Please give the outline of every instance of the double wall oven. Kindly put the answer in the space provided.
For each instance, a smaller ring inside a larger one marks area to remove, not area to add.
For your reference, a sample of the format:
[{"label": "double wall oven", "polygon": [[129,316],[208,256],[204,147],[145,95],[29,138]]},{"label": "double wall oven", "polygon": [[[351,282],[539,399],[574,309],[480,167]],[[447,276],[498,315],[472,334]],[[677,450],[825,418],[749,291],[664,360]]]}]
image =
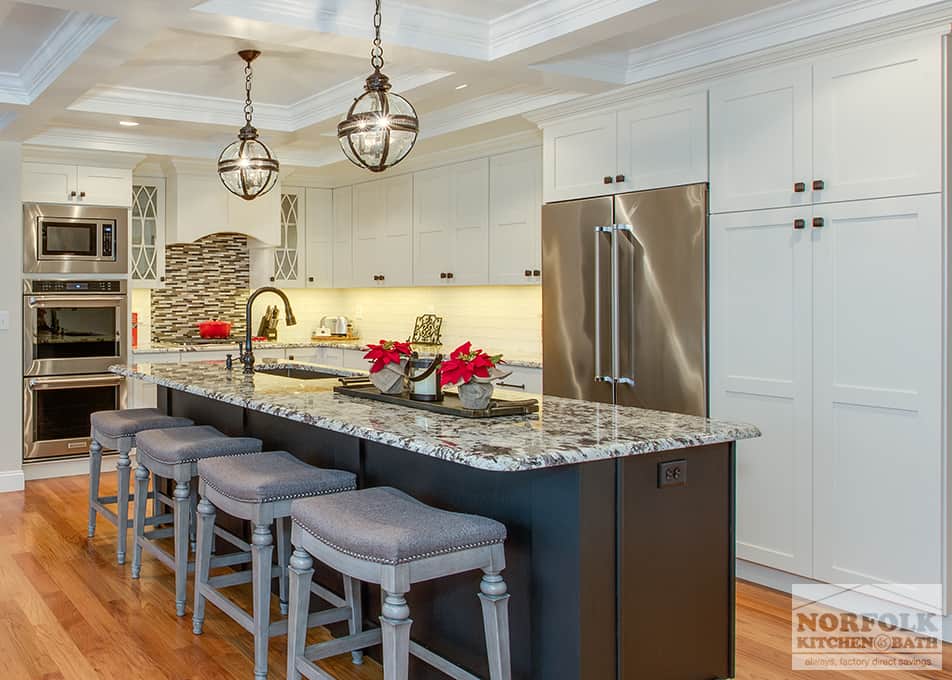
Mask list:
[{"label": "double wall oven", "polygon": [[126,362],[127,356],[127,282],[123,280],[32,280],[24,280],[23,311],[23,362],[24,460],[48,459],[88,454],[90,440],[89,416],[93,411],[119,409],[125,404],[125,383],[123,378],[107,372],[109,365]]}]

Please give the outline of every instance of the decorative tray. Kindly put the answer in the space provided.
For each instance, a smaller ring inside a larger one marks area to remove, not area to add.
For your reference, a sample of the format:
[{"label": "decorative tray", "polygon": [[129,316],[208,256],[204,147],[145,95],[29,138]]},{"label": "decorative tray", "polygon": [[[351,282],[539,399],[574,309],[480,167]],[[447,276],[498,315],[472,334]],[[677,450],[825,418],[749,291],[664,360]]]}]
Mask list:
[{"label": "decorative tray", "polygon": [[414,400],[404,394],[396,395],[383,394],[378,389],[368,382],[361,383],[349,381],[333,388],[335,393],[358,398],[368,399],[451,416],[470,418],[482,418],[524,415],[538,412],[539,408],[537,399],[515,400],[492,399],[489,409],[481,410],[473,410],[464,408],[457,394],[444,391],[444,399],[440,402],[429,402]]}]

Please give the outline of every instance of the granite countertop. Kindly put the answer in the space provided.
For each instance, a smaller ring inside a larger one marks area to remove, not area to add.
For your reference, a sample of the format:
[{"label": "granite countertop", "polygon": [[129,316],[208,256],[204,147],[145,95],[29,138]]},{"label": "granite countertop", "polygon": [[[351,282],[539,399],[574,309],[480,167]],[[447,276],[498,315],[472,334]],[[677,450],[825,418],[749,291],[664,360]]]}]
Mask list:
[{"label": "granite countertop", "polygon": [[[132,350],[133,356],[149,353],[161,353],[215,351],[237,350],[237,340],[218,343],[196,344],[197,345],[171,342],[165,342],[141,344]],[[314,348],[337,348],[345,350],[366,351],[366,344],[361,341],[318,341],[284,342],[276,342],[260,341],[254,342],[254,349],[291,349]],[[539,358],[529,357],[511,357],[507,355],[503,357],[505,363],[515,367],[542,369],[542,363]]]},{"label": "granite countertop", "polygon": [[[228,371],[222,362],[199,362],[171,364],[116,365],[109,369],[114,373],[406,450],[476,468],[494,471],[522,471],[759,437],[759,429],[750,425],[711,420],[706,418],[539,395],[540,409],[538,414],[487,419],[466,419],[334,394],[335,379],[304,380],[258,373],[246,376],[238,367]],[[342,374],[345,369],[297,362],[269,362],[273,367],[290,366]],[[513,398],[526,398],[523,393],[507,393]]]}]

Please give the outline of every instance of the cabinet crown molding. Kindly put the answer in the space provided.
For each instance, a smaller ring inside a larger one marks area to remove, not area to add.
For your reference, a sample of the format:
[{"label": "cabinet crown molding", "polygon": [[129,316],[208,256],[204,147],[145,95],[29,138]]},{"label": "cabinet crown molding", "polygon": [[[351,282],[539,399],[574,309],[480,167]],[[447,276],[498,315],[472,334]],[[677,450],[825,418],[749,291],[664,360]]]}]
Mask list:
[{"label": "cabinet crown molding", "polygon": [[22,162],[48,163],[64,165],[106,167],[131,170],[141,163],[146,157],[145,155],[47,147],[42,147],[23,145]]}]

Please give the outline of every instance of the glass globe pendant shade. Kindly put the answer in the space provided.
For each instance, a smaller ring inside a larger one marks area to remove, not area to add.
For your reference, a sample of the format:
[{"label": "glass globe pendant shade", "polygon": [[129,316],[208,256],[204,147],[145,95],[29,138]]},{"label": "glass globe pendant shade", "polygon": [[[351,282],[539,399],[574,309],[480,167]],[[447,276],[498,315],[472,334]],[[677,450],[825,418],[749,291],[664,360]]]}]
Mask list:
[{"label": "glass globe pendant shade", "polygon": [[365,93],[356,99],[338,126],[338,138],[342,149],[347,158],[356,165],[374,172],[380,172],[398,163],[406,157],[414,146],[419,130],[418,117],[412,105],[400,95],[390,92],[389,78],[377,70],[366,80]]},{"label": "glass globe pendant shade", "polygon": [[266,145],[257,138],[257,132],[251,127],[252,135],[246,135],[247,129],[243,128],[238,139],[227,146],[221,154],[218,163],[218,173],[223,184],[232,193],[246,200],[251,200],[268,192],[275,186],[279,173],[279,164]]}]

